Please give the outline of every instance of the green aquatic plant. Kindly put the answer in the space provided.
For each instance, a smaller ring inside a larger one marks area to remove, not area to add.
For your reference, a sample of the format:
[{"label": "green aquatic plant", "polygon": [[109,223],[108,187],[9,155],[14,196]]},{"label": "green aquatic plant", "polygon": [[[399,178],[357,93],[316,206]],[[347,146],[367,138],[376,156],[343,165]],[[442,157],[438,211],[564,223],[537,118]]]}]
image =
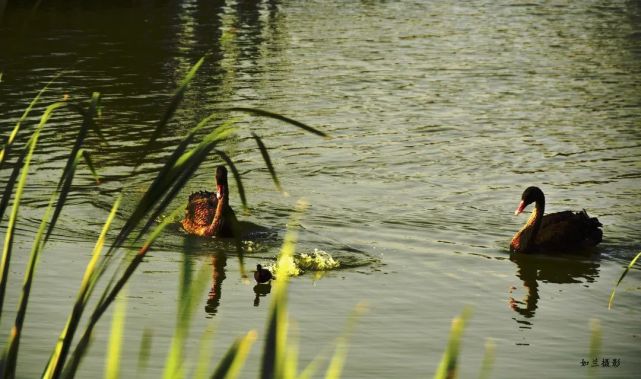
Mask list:
[{"label": "green aquatic plant", "polygon": [[[99,237],[84,275],[72,310],[43,372],[43,378],[73,377],[87,351],[94,328],[105,312],[119,295],[159,235],[184,209],[184,205],[178,206],[158,224],[159,215],[166,215],[166,210],[203,161],[214,153],[229,165],[237,183],[242,202],[246,207],[246,199],[239,172],[234,162],[218,147],[237,131],[233,119],[216,126],[196,143],[196,133],[207,127],[221,111],[240,112],[276,119],[322,136],[327,135],[309,126],[281,115],[261,110],[236,107],[218,111],[204,119],[179,143],[111,243],[107,244],[107,233],[119,207],[121,196],[117,198]],[[17,158],[0,203],[0,216],[4,213],[13,197],[0,264],[0,316],[8,279],[15,228],[18,219],[22,195],[26,186],[31,163],[41,131],[58,108],[65,108],[79,113],[83,120],[57,186],[53,192],[35,237],[31,256],[24,278],[23,292],[16,315],[16,320],[0,359],[0,378],[14,378],[22,326],[26,316],[31,284],[35,275],[38,259],[54,229],[70,190],[78,163],[84,161],[98,183],[99,176],[91,161],[89,152],[82,147],[90,130],[103,138],[93,118],[99,114],[99,94],[95,93],[86,107],[66,101],[49,105],[44,112],[40,122]],[[188,328],[189,315],[193,313],[194,304],[181,302],[178,310],[180,315],[165,372],[166,377],[183,377],[182,364],[184,358],[181,347],[185,340],[184,330]],[[154,141],[162,135],[183,97],[187,87],[205,59],[200,59],[188,72],[145,146],[145,150],[150,149]],[[232,346],[216,372],[227,377],[239,368],[239,358],[246,354],[256,334],[250,332]],[[72,351],[74,340],[96,285],[118,256],[120,262],[85,323],[80,339]],[[0,156],[0,166],[9,156],[22,122],[39,99],[48,85],[40,91],[7,139]],[[281,188],[264,143],[254,135],[276,187]],[[119,342],[115,339],[109,361],[117,361],[116,347]],[[114,321],[113,330],[118,331],[123,321]],[[126,249],[131,253],[123,253],[123,246],[134,247]],[[148,355],[148,351],[141,351],[141,356]],[[112,371],[108,376],[118,376]]]},{"label": "green aquatic plant", "polygon": [[613,305],[616,290],[623,279],[634,265],[641,255],[641,253],[638,253],[631,261],[628,265],[623,272],[615,285],[612,290],[610,295],[608,305],[608,309],[611,309]]},{"label": "green aquatic plant", "polygon": [[471,315],[471,308],[466,308],[461,315],[454,318],[453,320],[448,344],[438,367],[437,371],[434,376],[434,379],[448,379],[457,377],[458,363],[458,358],[460,350],[460,346],[464,329]]}]

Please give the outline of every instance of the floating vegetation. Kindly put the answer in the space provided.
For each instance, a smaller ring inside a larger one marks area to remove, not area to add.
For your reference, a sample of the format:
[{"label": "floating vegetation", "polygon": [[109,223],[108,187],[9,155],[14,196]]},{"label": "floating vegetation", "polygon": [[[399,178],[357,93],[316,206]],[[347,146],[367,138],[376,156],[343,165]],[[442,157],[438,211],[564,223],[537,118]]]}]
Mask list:
[{"label": "floating vegetation", "polygon": [[289,276],[298,276],[308,271],[328,271],[340,267],[340,262],[332,257],[330,254],[322,250],[314,249],[314,251],[309,253],[303,253],[293,256],[288,256],[286,260],[281,259],[278,263],[275,263],[264,267],[274,273],[282,268],[278,266],[284,263],[287,267],[283,267],[283,271]]}]

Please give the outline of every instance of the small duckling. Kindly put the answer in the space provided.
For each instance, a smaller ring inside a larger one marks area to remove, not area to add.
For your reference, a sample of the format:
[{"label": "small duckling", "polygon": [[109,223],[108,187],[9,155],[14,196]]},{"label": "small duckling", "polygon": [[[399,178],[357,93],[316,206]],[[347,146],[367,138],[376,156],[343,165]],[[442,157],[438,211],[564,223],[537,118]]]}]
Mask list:
[{"label": "small duckling", "polygon": [[254,279],[255,279],[257,283],[265,283],[273,279],[275,279],[272,274],[269,270],[265,269],[259,264],[257,264],[256,269],[254,273]]}]

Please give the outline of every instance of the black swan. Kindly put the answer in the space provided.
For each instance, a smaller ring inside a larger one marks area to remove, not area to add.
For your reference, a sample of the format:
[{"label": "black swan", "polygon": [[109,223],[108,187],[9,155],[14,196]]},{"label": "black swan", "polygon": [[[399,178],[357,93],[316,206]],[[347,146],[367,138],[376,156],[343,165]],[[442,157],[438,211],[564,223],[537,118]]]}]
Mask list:
[{"label": "black swan", "polygon": [[510,244],[510,251],[520,253],[576,251],[596,246],[602,239],[601,223],[594,217],[590,217],[585,210],[579,212],[565,211],[544,215],[545,199],[543,192],[537,187],[532,186],[527,188],[523,193],[515,215],[520,214],[530,203],[535,203],[534,210],[524,226],[514,236]]},{"label": "black swan", "polygon": [[229,203],[229,194],[227,178],[227,169],[223,166],[218,166],[216,172],[217,192],[213,193],[206,191],[202,191],[194,193],[189,196],[189,202],[185,211],[185,215],[181,223],[185,231],[191,234],[199,236],[209,237],[213,236],[226,238],[234,236],[234,230],[238,222],[234,212]]},{"label": "black swan", "polygon": [[264,268],[259,264],[257,264],[256,269],[254,273],[254,279],[255,279],[257,283],[265,283],[269,281],[270,280],[275,279],[270,271]]}]

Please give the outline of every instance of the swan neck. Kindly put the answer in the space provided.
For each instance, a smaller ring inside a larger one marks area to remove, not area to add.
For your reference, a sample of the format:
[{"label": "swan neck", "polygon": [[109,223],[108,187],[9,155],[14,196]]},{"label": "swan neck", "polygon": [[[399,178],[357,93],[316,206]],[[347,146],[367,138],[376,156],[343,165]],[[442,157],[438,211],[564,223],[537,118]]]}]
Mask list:
[{"label": "swan neck", "polygon": [[536,200],[534,209],[523,228],[519,231],[513,240],[513,244],[516,245],[516,249],[523,252],[529,252],[534,247],[536,238],[537,235],[541,226],[544,212],[544,201]]},{"label": "swan neck", "polygon": [[544,199],[535,201],[535,206],[533,212],[528,220],[526,225],[532,228],[531,239],[533,240],[538,232],[540,228],[542,221],[544,213],[545,203]]}]

